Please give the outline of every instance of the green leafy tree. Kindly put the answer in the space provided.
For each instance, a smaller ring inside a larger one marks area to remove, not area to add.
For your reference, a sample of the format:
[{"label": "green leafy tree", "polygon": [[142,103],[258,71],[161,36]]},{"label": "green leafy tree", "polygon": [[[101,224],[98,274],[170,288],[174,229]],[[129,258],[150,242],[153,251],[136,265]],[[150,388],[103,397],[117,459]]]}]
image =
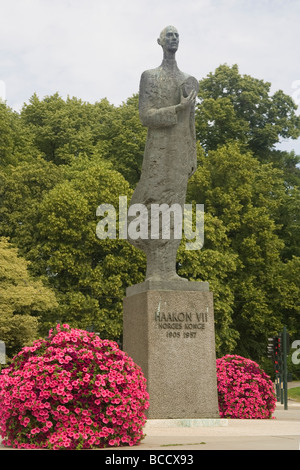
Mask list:
[{"label": "green leafy tree", "polygon": [[299,158],[293,153],[281,152],[275,147],[281,138],[297,139],[300,135],[300,116],[295,115],[297,107],[290,96],[286,95],[280,90],[271,95],[270,92],[271,84],[247,75],[240,75],[237,65],[229,66],[225,64],[220,66],[200,82],[199,97],[200,101],[196,115],[197,136],[201,144],[206,151],[213,150],[229,142],[238,142],[245,151],[250,151],[262,162],[271,162],[279,168],[286,170],[285,175],[288,181],[297,179],[299,185],[300,177],[300,171],[297,165]]},{"label": "green leafy tree", "polygon": [[0,236],[9,237],[21,250],[23,256],[26,252],[25,246],[32,246],[32,238],[31,231],[28,227],[29,224],[34,228],[38,220],[38,213],[36,207],[40,202],[43,194],[53,188],[56,184],[64,179],[64,174],[63,169],[58,167],[51,162],[48,162],[41,158],[38,158],[30,162],[22,161],[18,164],[14,166],[10,165],[0,171]]},{"label": "green leafy tree", "polygon": [[205,228],[204,247],[200,250],[186,250],[185,240],[181,245],[178,251],[178,273],[191,281],[204,281],[209,282],[210,289],[214,295],[214,311],[215,321],[216,349],[218,355],[234,351],[239,340],[239,333],[233,322],[234,302],[234,290],[230,281],[237,268],[238,257],[230,248],[230,241],[228,238],[226,228],[221,220],[213,216],[209,213],[205,213]]},{"label": "green leafy tree", "polygon": [[73,97],[65,100],[57,93],[51,96],[47,96],[41,101],[35,93],[30,99],[28,104],[24,105],[21,114],[22,121],[34,136],[34,143],[37,148],[45,159],[58,165],[71,163],[77,157],[82,153],[88,155],[92,155],[106,147],[100,143],[105,142],[109,137],[109,128],[115,108],[111,105],[105,99],[94,105]]},{"label": "green leafy tree", "polygon": [[[223,247],[223,253],[234,262],[234,268],[224,276],[222,263],[213,275],[205,266],[205,254],[212,261],[214,253],[209,252],[210,246],[221,251],[220,246],[216,242],[212,245],[211,232],[205,233],[204,247],[200,253],[192,255],[202,267],[202,280],[212,280],[216,297],[216,308],[217,330],[222,331],[222,325],[233,328],[233,337],[237,337],[235,352],[258,359],[263,353],[268,334],[277,332],[282,325],[288,321],[287,311],[277,293],[286,289],[292,297],[288,300],[295,311],[297,302],[296,291],[288,287],[289,281],[282,276],[286,266],[281,259],[281,253],[285,245],[279,235],[280,229],[274,217],[285,202],[286,196],[282,173],[270,164],[262,164],[249,153],[241,152],[238,145],[231,143],[212,151],[206,155],[203,151],[199,156],[199,167],[190,182],[188,190],[188,200],[204,205],[209,228],[212,216],[223,226],[223,232],[226,236],[226,242]],[[230,286],[230,309],[225,316],[219,312],[218,299],[225,285]],[[188,269],[191,275],[196,264],[195,259]],[[219,279],[219,285],[214,283],[214,277]],[[294,262],[295,269],[298,263]],[[226,342],[223,331],[222,336]]]},{"label": "green leafy tree", "polygon": [[27,236],[19,239],[19,243],[27,259],[31,260],[31,268],[34,274],[46,278],[57,294],[59,305],[57,312],[57,320],[76,326],[95,329],[104,337],[118,339],[122,332],[122,301],[127,286],[142,280],[145,269],[145,263],[142,254],[137,252],[125,239],[99,239],[96,235],[96,226],[100,219],[96,215],[96,208],[102,204],[111,204],[115,209],[118,216],[119,196],[131,196],[132,191],[124,178],[117,172],[111,169],[109,163],[84,157],[78,157],[73,164],[64,168],[64,179],[43,194],[39,201],[34,206],[34,212],[23,212],[24,221],[23,229]]},{"label": "green leafy tree", "polygon": [[0,102],[0,161],[1,167],[13,161],[13,150],[14,142],[12,128],[12,123],[14,120],[14,115],[7,107],[3,102]]},{"label": "green leafy tree", "polygon": [[206,212],[222,220],[227,230],[231,250],[238,255],[237,268],[232,277],[231,284],[234,291],[233,326],[240,334],[236,352],[256,358],[263,355],[267,333],[273,334],[284,324],[289,326],[294,334],[298,329],[290,318],[298,318],[296,279],[299,275],[299,184],[300,180],[299,157],[293,152],[285,152],[277,149],[276,144],[283,138],[297,139],[300,134],[300,117],[296,115],[297,106],[290,97],[280,90],[271,95],[270,84],[246,75],[240,75],[237,65],[232,66],[222,65],[200,82],[199,96],[200,100],[196,113],[197,137],[204,151],[200,158],[200,168],[190,184],[191,197],[205,204]]},{"label": "green leafy tree", "polygon": [[138,95],[134,95],[116,109],[114,120],[110,125],[113,126],[113,134],[109,141],[110,143],[104,155],[108,159],[112,162],[114,166],[124,177],[130,184],[134,188],[140,178],[143,156],[147,130],[140,122],[138,106]]},{"label": "green leafy tree", "polygon": [[49,321],[54,313],[57,306],[57,301],[54,292],[44,285],[42,281],[31,276],[28,269],[28,261],[19,256],[17,248],[10,244],[7,238],[0,238],[0,339],[6,343],[6,353],[10,358],[17,353],[23,346],[31,344],[33,340],[37,339],[43,330],[44,334],[47,330],[47,325],[40,322],[40,317]]},{"label": "green leafy tree", "polygon": [[23,107],[21,115],[22,121],[34,137],[35,145],[45,159],[58,165],[70,163],[82,153],[92,158],[101,155],[112,163],[115,169],[119,171],[133,187],[139,180],[145,142],[146,130],[140,122],[138,108],[138,96],[134,95],[119,107],[114,107],[105,99],[92,105],[75,98],[63,100],[57,93],[53,95],[40,100],[35,93],[31,98],[28,104]]},{"label": "green leafy tree", "polygon": [[280,207],[276,216],[280,224],[280,231],[279,233],[281,238],[284,242],[284,246],[281,253],[282,259],[286,261],[291,260],[295,256],[300,258],[300,187],[295,185],[294,187],[289,188],[286,192],[286,197],[284,198],[284,202]]},{"label": "green leafy tree", "polygon": [[33,135],[26,129],[24,127],[21,122],[20,115],[16,112],[15,112],[4,103],[0,101],[0,169],[7,167],[9,165],[15,165],[22,161],[32,160],[37,154],[37,152],[33,144]]}]

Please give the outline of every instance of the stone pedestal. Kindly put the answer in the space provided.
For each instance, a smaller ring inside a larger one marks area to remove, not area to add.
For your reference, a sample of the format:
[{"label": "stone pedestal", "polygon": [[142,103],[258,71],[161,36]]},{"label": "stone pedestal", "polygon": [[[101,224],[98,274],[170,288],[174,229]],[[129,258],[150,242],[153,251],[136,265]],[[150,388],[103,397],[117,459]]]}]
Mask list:
[{"label": "stone pedestal", "polygon": [[208,283],[176,281],[164,282],[152,282],[148,281],[128,288],[123,303],[124,308],[123,331],[123,348],[142,369],[147,379],[147,387],[150,397],[150,406],[148,412],[148,419],[190,419],[219,418],[217,391],[215,343],[213,301],[213,296],[209,289]]}]

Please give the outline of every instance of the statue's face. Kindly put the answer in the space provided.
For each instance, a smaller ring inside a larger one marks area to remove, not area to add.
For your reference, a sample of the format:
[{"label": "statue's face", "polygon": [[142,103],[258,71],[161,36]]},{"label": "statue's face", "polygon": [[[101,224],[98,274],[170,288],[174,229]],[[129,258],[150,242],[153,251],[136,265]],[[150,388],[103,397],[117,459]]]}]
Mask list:
[{"label": "statue's face", "polygon": [[165,30],[161,33],[160,40],[160,44],[163,48],[171,52],[176,52],[178,48],[179,44],[179,36],[178,31],[173,27],[172,26],[165,28]]}]

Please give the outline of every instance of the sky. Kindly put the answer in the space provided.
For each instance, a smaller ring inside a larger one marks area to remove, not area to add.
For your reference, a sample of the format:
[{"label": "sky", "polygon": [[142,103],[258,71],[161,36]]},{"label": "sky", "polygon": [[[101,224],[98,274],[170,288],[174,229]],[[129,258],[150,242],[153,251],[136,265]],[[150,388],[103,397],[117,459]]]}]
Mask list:
[{"label": "sky", "polygon": [[[156,41],[162,29],[168,25],[173,25],[178,29],[180,40],[177,61],[179,68],[201,80],[221,64],[238,65],[239,72],[271,83],[271,94],[280,89],[293,98],[300,108],[300,68],[299,55],[300,33],[300,0],[0,0],[0,97],[12,108],[19,111],[35,92],[40,99],[58,92],[64,99],[68,96],[94,103],[104,98],[117,106],[138,92],[140,76],[143,71],[158,66],[162,59],[162,50]],[[281,149],[294,150],[300,155],[300,139],[281,142]]]}]

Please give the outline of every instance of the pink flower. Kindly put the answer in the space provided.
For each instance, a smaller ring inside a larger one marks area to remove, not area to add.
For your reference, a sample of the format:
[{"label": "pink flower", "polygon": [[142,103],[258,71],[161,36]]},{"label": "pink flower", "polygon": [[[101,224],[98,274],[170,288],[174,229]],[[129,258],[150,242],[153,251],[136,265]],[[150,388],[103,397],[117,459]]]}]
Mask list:
[{"label": "pink flower", "polygon": [[31,434],[35,434],[40,432],[41,431],[37,428],[33,428],[31,431]]},{"label": "pink flower", "polygon": [[217,369],[218,389],[220,416],[223,417],[261,419],[270,417],[275,408],[276,400],[272,382],[262,369],[254,362],[239,356],[227,355],[220,359],[217,359]]},{"label": "pink flower", "polygon": [[[64,324],[49,332],[47,340],[36,341],[32,347],[24,347],[12,361],[10,366],[0,372],[0,427],[4,445],[27,449],[35,448],[66,449],[105,447],[111,445],[118,446],[130,442],[134,445],[139,443],[143,436],[142,429],[145,422],[144,412],[149,405],[145,379],[140,369],[114,342],[103,340],[91,333],[71,328]],[[21,429],[26,432],[31,442],[19,442]],[[126,420],[119,417],[122,412],[126,414]]]}]

